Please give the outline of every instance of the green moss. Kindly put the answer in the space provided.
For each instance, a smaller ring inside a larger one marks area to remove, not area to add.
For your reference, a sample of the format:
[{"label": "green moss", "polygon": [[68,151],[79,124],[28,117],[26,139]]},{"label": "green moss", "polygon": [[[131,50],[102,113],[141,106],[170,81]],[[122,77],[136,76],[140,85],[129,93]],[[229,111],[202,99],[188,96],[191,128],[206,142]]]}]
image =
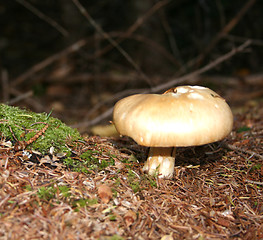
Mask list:
[{"label": "green moss", "polygon": [[[98,203],[98,199],[96,198],[80,198],[72,193],[70,187],[65,185],[58,185],[57,183],[53,183],[48,186],[42,186],[37,189],[36,195],[38,196],[39,200],[40,201],[35,203],[39,205],[39,202],[49,202],[52,204],[54,202],[58,204],[62,202],[69,204],[75,211],[79,211],[80,209],[84,207],[91,206]],[[32,187],[30,185],[26,185],[24,189],[26,191],[33,191]],[[31,195],[34,196],[35,194]]]},{"label": "green moss", "polygon": [[117,218],[114,214],[110,214],[108,217],[109,220],[111,221],[115,221]]},{"label": "green moss", "polygon": [[76,212],[80,211],[80,209],[87,206],[91,206],[98,203],[98,200],[95,198],[83,198],[79,199],[74,199],[71,203],[72,206]]},{"label": "green moss", "polygon": [[98,171],[102,170],[111,165],[114,165],[115,163],[114,159],[110,157],[109,159],[105,160],[100,157],[102,153],[98,151],[94,150],[87,150],[79,156],[75,158],[74,157],[70,157],[66,158],[63,160],[65,165],[72,170],[77,172],[88,173],[92,170],[98,170]]},{"label": "green moss", "polygon": [[125,239],[118,235],[114,235],[110,237],[109,240],[123,240]]},{"label": "green moss", "polygon": [[72,158],[73,157],[68,157],[64,159],[63,160],[63,161],[66,167],[67,167],[73,171],[77,172],[88,173],[89,173],[88,169],[87,168],[83,162],[78,159]]},{"label": "green moss", "polygon": [[82,198],[80,199],[74,199],[72,202],[72,207],[77,209],[87,206],[88,199]]},{"label": "green moss", "polygon": [[2,104],[0,104],[0,131],[3,136],[10,139],[14,142],[16,141],[10,129],[11,128],[14,134],[18,141],[26,141],[35,136],[37,132],[45,127],[45,123],[49,125],[46,131],[35,141],[28,146],[27,145],[27,149],[33,149],[38,151],[44,154],[48,152],[51,147],[54,147],[55,152],[69,152],[69,150],[66,146],[66,143],[75,141],[81,138],[79,132],[75,129],[69,127],[58,119],[51,117],[46,113],[36,113],[23,109]]},{"label": "green moss", "polygon": [[93,205],[98,204],[98,199],[96,198],[91,198],[86,200],[88,201],[87,202],[88,206],[92,206]]},{"label": "green moss", "polygon": [[243,126],[241,127],[238,129],[237,128],[237,133],[246,132],[244,131],[249,131],[252,129],[246,126]]},{"label": "green moss", "polygon": [[60,185],[62,186],[58,186],[59,190],[61,194],[64,198],[69,198],[71,195],[70,188],[69,187],[65,185]]},{"label": "green moss", "polygon": [[130,186],[134,192],[135,193],[136,193],[142,190],[140,179],[138,179],[136,175],[133,171],[129,170],[128,171],[128,182]]},{"label": "green moss", "polygon": [[257,164],[253,165],[251,169],[252,171],[255,170],[261,170],[262,166],[262,164]]},{"label": "green moss", "polygon": [[44,200],[48,201],[54,198],[55,196],[56,190],[57,189],[53,187],[55,186],[51,186],[47,187],[41,187],[39,188],[37,193],[38,197],[42,200]]},{"label": "green moss", "polygon": [[[139,179],[135,172],[129,169],[128,172],[128,177],[127,181],[129,185],[135,193],[142,191],[144,189],[155,188],[157,187],[157,183],[156,180],[157,176],[151,176],[147,174],[142,174]],[[118,181],[115,182],[118,183]]]}]

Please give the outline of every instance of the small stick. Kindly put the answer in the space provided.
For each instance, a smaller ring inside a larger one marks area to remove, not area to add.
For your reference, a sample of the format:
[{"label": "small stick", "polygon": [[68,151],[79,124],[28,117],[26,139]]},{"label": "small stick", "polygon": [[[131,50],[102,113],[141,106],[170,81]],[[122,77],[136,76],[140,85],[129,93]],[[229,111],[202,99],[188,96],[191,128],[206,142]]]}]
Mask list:
[{"label": "small stick", "polygon": [[[43,135],[49,126],[48,124],[40,122],[38,122],[33,124],[30,126],[41,123],[42,124],[46,124],[46,126],[42,129],[36,133],[36,135],[31,138],[27,141],[17,141],[15,145],[14,146],[14,150],[17,151],[24,150],[27,146],[35,141],[42,135]],[[14,137],[15,137],[12,131],[11,131]]]},{"label": "small stick", "polygon": [[44,134],[44,133],[47,129],[49,126],[47,123],[46,126],[41,130],[36,133],[36,135],[27,141],[26,142],[27,146],[28,145],[37,140],[40,136]]},{"label": "small stick", "polygon": [[235,151],[246,153],[250,154],[258,158],[263,159],[263,155],[262,155],[250,150],[246,150],[239,147],[235,146],[231,144],[225,143],[224,143],[221,145],[228,149]]},{"label": "small stick", "polygon": [[245,179],[246,182],[258,185],[262,185],[263,187],[263,182],[254,181],[247,179]]},{"label": "small stick", "polygon": [[51,56],[36,64],[29,69],[25,72],[19,76],[17,78],[13,79],[12,83],[10,83],[11,87],[15,87],[22,83],[28,78],[30,77],[37,72],[38,72],[56,61],[61,58],[69,54],[77,51],[81,48],[85,46],[88,42],[87,40],[83,39],[81,39],[65,49]]},{"label": "small stick", "polygon": [[14,139],[18,142],[18,140],[15,135],[14,132],[13,132],[11,127],[9,125],[9,129]]},{"label": "small stick", "polygon": [[[186,81],[192,79],[198,78],[201,74],[217,66],[223,62],[229,59],[233,56],[247,48],[251,43],[251,40],[248,40],[236,48],[233,48],[232,50],[218,58],[201,68],[193,72],[171,80],[163,84],[161,84],[157,86],[150,89],[147,89],[141,93],[150,93],[148,92],[155,93],[172,87],[175,85],[181,84]],[[74,127],[88,127],[94,125],[110,116],[112,114],[113,108],[113,106],[106,111],[97,117],[91,120],[78,123],[77,125],[74,125]]]},{"label": "small stick", "polygon": [[182,76],[178,78],[173,79],[165,83],[164,83],[152,88],[151,91],[153,92],[157,92],[170,88],[183,82],[197,77],[203,73],[208,71],[208,70],[212,69],[222,63],[229,59],[233,56],[240,52],[244,51],[251,43],[251,40],[248,40],[236,48],[233,48],[232,50],[216,59],[203,67],[199,69],[188,74]]},{"label": "small stick", "polygon": [[63,35],[65,37],[67,37],[69,34],[69,32],[55,21],[40,11],[28,2],[24,0],[15,0],[22,5],[30,11],[41,19],[48,23],[50,25]]},{"label": "small stick", "polygon": [[236,16],[229,21],[214,38],[201,54],[197,57],[196,64],[197,62],[199,66],[203,60],[222,38],[228,34],[240,21],[248,10],[255,4],[256,0],[249,0],[251,1],[246,1],[245,5],[242,8],[236,15]]},{"label": "small stick", "polygon": [[151,87],[152,86],[152,82],[149,77],[147,77],[141,69],[140,67],[125,50],[121,47],[117,41],[116,41],[97,24],[96,22],[89,13],[78,0],[72,0],[72,1],[76,6],[84,17],[85,17],[98,33],[106,39],[113,47],[117,49],[120,53],[134,68],[142,77],[145,82]]}]

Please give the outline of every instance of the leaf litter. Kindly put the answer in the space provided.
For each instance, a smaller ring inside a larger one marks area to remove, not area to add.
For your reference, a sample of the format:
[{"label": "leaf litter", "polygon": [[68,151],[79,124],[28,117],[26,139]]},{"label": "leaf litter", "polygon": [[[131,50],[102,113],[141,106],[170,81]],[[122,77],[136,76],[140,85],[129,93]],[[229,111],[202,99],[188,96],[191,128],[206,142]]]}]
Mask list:
[{"label": "leaf litter", "polygon": [[148,151],[127,138],[90,136],[67,143],[70,154],[55,153],[50,150],[46,155],[30,148],[22,151],[14,151],[12,142],[4,136],[1,137],[0,160],[0,239],[147,239],[263,239],[263,146],[262,142],[263,124],[263,101],[252,107],[248,104],[241,113],[235,113],[235,125],[232,133],[225,141],[203,146],[188,148],[178,148],[174,177],[169,180],[160,179],[143,174],[141,170]]}]

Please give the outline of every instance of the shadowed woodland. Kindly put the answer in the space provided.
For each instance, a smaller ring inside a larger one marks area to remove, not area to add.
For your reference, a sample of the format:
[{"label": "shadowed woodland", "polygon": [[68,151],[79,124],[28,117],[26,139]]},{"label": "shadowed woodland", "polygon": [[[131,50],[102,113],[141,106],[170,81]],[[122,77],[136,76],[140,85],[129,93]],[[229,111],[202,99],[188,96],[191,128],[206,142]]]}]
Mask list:
[{"label": "shadowed woodland", "polygon": [[[44,114],[41,119],[27,111],[17,113],[18,122],[1,112],[0,123],[1,134],[0,153],[0,239],[180,239],[263,239],[263,76],[262,65],[263,47],[262,14],[263,2],[255,0],[232,1],[220,0],[211,1],[203,0],[194,1],[190,0],[100,1],[61,0],[57,1],[17,0],[0,2],[0,80],[0,103]],[[234,114],[234,127],[230,135],[223,141],[198,147],[178,148],[176,155],[175,173],[172,179],[163,179],[145,174],[141,170],[147,156],[148,149],[137,144],[128,137],[120,137],[111,126],[113,105],[119,100],[135,93],[162,93],[168,89],[181,85],[197,85],[209,87],[226,99]],[[46,138],[61,125],[53,122],[53,117],[78,130],[82,136],[61,136],[64,148],[60,151],[52,139],[45,152],[40,151],[37,144]],[[23,149],[15,147],[24,143]]]}]

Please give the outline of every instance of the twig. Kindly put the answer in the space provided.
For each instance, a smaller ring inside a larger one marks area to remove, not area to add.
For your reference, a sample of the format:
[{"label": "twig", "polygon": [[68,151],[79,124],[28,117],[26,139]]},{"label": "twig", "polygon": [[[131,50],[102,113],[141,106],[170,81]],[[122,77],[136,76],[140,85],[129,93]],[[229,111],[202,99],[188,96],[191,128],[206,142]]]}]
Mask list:
[{"label": "twig", "polygon": [[[27,71],[16,78],[12,81],[11,82],[11,86],[15,87],[16,86],[20,84],[37,72],[43,69],[54,62],[55,61],[73,52],[77,51],[88,43],[91,38],[87,38],[89,39],[82,39],[76,42],[72,45],[62,51],[59,52],[45,59],[37,64],[36,64]],[[123,40],[128,37],[142,25],[144,21],[157,11],[159,9],[164,6],[170,2],[169,0],[165,0],[156,3],[143,17],[137,19],[135,23],[121,36],[117,43],[118,44]],[[94,58],[101,56],[101,55],[110,50],[110,49],[115,46],[110,45],[99,52],[95,53],[93,57]],[[111,35],[105,33],[107,37],[107,34],[112,39]],[[105,38],[104,34],[102,37]],[[84,11],[86,10],[83,7]],[[142,77],[146,77],[144,76],[142,75]]]},{"label": "twig", "polygon": [[[173,79],[165,83],[152,88],[153,89],[148,89],[142,92],[143,93],[147,93],[151,92],[154,93],[170,88],[175,85],[180,84],[181,84],[186,81],[193,78],[196,78],[201,74],[215,67],[233,56],[238,53],[242,51],[247,47],[250,45],[251,41],[247,40],[246,42],[222,56],[218,58],[214,61],[199,69],[189,74],[183,76],[176,79]],[[72,126],[73,127],[88,127],[94,125],[103,120],[104,120],[112,114],[113,108],[112,106],[111,108],[97,117],[92,120],[89,121],[85,121]]]},{"label": "twig", "polygon": [[[180,67],[180,64],[176,58],[162,46],[157,43],[152,39],[148,38],[145,36],[137,34],[132,34],[131,36],[127,35],[127,32],[114,32],[110,33],[110,36],[115,37],[115,36],[119,38],[116,41],[120,44],[123,40],[127,39],[131,39],[142,42],[148,46],[149,48],[149,46],[156,51],[157,51],[167,58],[170,61],[178,67]],[[99,51],[100,52],[95,52],[95,53],[92,57],[93,59],[97,57],[100,57],[111,49],[114,46],[109,45],[107,46]]]},{"label": "twig", "polygon": [[129,28],[126,32],[125,37],[127,37],[133,34],[144,22],[156,12],[160,9],[162,8],[170,2],[170,0],[162,0],[164,1],[159,1],[154,4],[149,10],[136,20],[136,22],[132,25]]},{"label": "twig", "polygon": [[[131,38],[132,34],[150,17],[157,11],[161,8],[168,4],[171,1],[169,0],[162,0],[164,1],[159,1],[154,5],[146,12],[140,17],[136,19],[136,21],[129,27],[127,31],[116,40],[117,43],[119,44],[123,41],[128,38]],[[108,45],[99,51],[94,54],[93,58],[99,57],[111,50],[114,46],[110,45]],[[175,60],[174,60],[174,61],[178,62]]]},{"label": "twig", "polygon": [[212,69],[233,56],[238,53],[241,52],[251,44],[251,42],[252,41],[248,40],[247,41],[240,45],[239,47],[235,48],[234,48],[229,52],[224,55],[223,55],[210,63],[199,69],[191,73],[187,74],[183,76],[169,81],[165,83],[152,88],[152,92],[157,92],[161,91],[165,89],[171,88],[173,86],[177,84],[180,84],[188,79],[194,78],[203,73],[208,71]]},{"label": "twig", "polygon": [[134,68],[143,78],[149,86],[152,86],[152,83],[150,79],[144,74],[140,68],[134,61],[128,53],[121,47],[120,46],[111,36],[102,29],[90,15],[86,9],[82,6],[78,0],[72,0],[77,7],[83,15],[90,23],[96,30],[96,31],[106,39],[108,40],[110,44],[116,48],[124,57]]},{"label": "twig", "polygon": [[[104,104],[107,103],[114,102],[114,101],[131,94],[141,93],[145,93],[154,92],[152,93],[158,92],[162,90],[167,89],[177,84],[181,84],[186,81],[193,78],[196,79],[191,81],[194,82],[198,81],[198,76],[202,73],[211,69],[231,57],[238,52],[242,51],[242,50],[250,44],[249,40],[243,44],[236,49],[234,49],[230,52],[222,56],[209,64],[198,70],[189,74],[182,76],[182,77],[171,80],[166,83],[157,86],[151,89],[151,91],[148,89],[129,89],[118,93],[110,97],[110,99],[99,103],[95,106],[92,109],[88,115],[90,115],[96,110]],[[85,124],[84,124],[85,127],[90,126]],[[79,126],[83,126],[83,123],[79,123],[82,125]],[[100,119],[99,117],[98,120]],[[78,123],[77,126],[79,125]]]},{"label": "twig", "polygon": [[254,156],[260,159],[263,159],[263,155],[261,155],[253,151],[244,149],[233,145],[232,144],[224,143],[223,142],[222,146],[230,150],[234,150],[233,151],[246,153]]},{"label": "twig", "polygon": [[[247,40],[247,38],[233,35],[229,34],[228,33],[225,37],[224,35],[224,38],[229,40],[233,42],[243,42]],[[263,41],[260,39],[252,39],[254,38],[250,39],[251,41],[251,45],[263,46]]]},{"label": "twig", "polygon": [[161,22],[166,33],[170,47],[172,53],[177,60],[181,68],[183,67],[183,63],[179,49],[175,38],[172,32],[171,26],[170,26],[165,12],[164,9],[161,9],[159,14]]},{"label": "twig", "polygon": [[22,100],[24,100],[28,105],[33,107],[37,111],[45,111],[45,109],[41,103],[37,100],[33,98],[32,99],[33,94],[33,90],[32,92],[31,90],[25,93],[23,93],[19,91],[14,88],[10,88],[10,94],[12,94],[16,96],[18,96],[8,102],[9,106],[10,105]]},{"label": "twig", "polygon": [[113,107],[110,108],[103,113],[97,117],[91,120],[78,123],[78,124],[71,125],[71,127],[75,128],[84,127],[82,128],[92,126],[98,123],[107,118],[111,115],[113,111]]},{"label": "twig", "polygon": [[85,117],[86,118],[87,118],[91,115],[97,110],[101,107],[106,104],[109,104],[118,100],[129,95],[134,94],[146,92],[149,89],[129,89],[117,93],[111,96],[110,98],[100,102],[95,105],[88,113]]},{"label": "twig", "polygon": [[88,43],[89,42],[85,39],[81,39],[62,51],[55,54],[49,57],[30,68],[29,70],[22,74],[12,81],[11,86],[14,87],[22,83],[28,78],[37,72],[41,70],[51,64],[55,61],[59,59],[64,56],[77,51]]},{"label": "twig", "polygon": [[31,90],[24,93],[18,94],[18,96],[14,98],[9,101],[5,101],[6,103],[12,105],[16,103],[26,99],[33,96],[33,91]]},{"label": "twig", "polygon": [[234,28],[245,14],[249,9],[251,7],[252,7],[256,0],[249,0],[251,1],[247,1],[241,10],[232,18],[214,38],[201,54],[198,56],[195,62],[199,65],[200,65],[203,60],[222,38]]},{"label": "twig", "polygon": [[69,34],[67,30],[65,29],[52,19],[41,12],[36,8],[28,2],[24,0],[15,0],[22,5],[37,16],[41,19],[48,23],[50,25],[54,28],[64,36],[68,36]]},{"label": "twig", "polygon": [[[40,122],[41,124],[45,124],[45,127],[44,127],[35,134],[35,136],[34,136],[27,141],[16,141],[15,145],[14,146],[14,150],[17,151],[24,150],[27,146],[36,141],[39,137],[43,135],[49,126],[47,123],[44,123]],[[15,139],[15,136],[13,132],[12,133]],[[37,124],[39,123],[34,123]],[[11,128],[10,129],[11,131]]]},{"label": "twig", "polygon": [[262,185],[263,187],[263,182],[256,181],[248,180],[250,179],[245,179],[245,181],[250,183],[258,185]]},{"label": "twig", "polygon": [[[63,50],[47,58],[31,67],[31,68],[10,82],[10,87],[14,87],[22,83],[27,79],[31,77],[34,74],[42,70],[46,67],[52,64],[56,61],[72,53],[76,52],[89,43],[92,39],[91,37],[89,38],[79,40],[70,46]],[[138,35],[133,35],[132,39],[133,38],[138,41],[148,41],[147,44],[152,46],[153,48],[157,50],[162,54],[168,59],[176,65],[179,65],[176,61],[169,53],[165,51],[165,49],[160,46],[159,46],[153,41],[142,36]],[[110,36],[115,37],[122,37],[126,34],[124,33],[118,33],[114,32],[116,33],[111,33]],[[90,57],[88,57],[88,59],[90,58],[94,59],[95,54],[94,56]],[[84,79],[87,80],[87,76],[85,76]],[[64,82],[68,80],[66,78]],[[93,75],[92,78],[94,78]],[[53,81],[52,78],[51,81]]]}]

